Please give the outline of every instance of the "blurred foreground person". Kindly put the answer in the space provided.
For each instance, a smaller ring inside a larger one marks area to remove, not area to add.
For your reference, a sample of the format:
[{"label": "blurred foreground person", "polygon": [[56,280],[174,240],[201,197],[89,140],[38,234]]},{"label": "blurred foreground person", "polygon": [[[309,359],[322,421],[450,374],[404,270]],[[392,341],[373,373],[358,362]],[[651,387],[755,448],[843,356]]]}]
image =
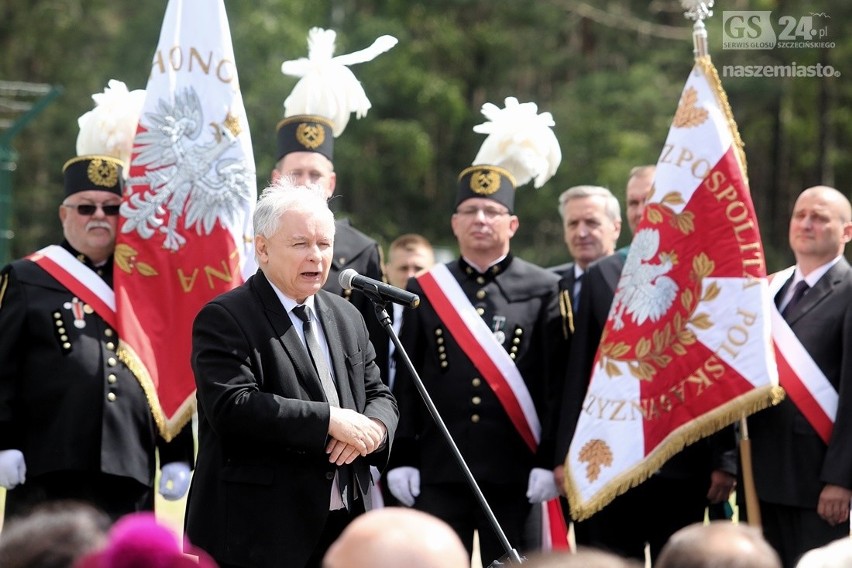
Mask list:
[{"label": "blurred foreground person", "polygon": [[723,520],[708,523],[696,523],[683,528],[674,533],[664,546],[653,566],[660,568],[782,568],[778,555],[764,538],[759,529],[746,525]]},{"label": "blurred foreground person", "polygon": [[468,555],[459,538],[449,525],[434,516],[415,510],[397,507],[388,507],[366,513],[351,523],[328,551],[323,562],[323,568],[468,568],[470,564]]},{"label": "blurred foreground person", "polygon": [[111,520],[105,513],[86,503],[71,501],[53,501],[39,505],[27,514],[15,517],[7,522],[0,533],[0,565],[4,568],[71,568],[77,560],[89,552],[99,548],[104,544]]}]

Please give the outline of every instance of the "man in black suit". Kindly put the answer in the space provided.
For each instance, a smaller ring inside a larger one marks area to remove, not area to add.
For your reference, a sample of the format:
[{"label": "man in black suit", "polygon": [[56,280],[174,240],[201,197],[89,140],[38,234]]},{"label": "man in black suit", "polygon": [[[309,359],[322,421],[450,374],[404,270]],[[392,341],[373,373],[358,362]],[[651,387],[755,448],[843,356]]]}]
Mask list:
[{"label": "man in black suit", "polygon": [[[759,412],[748,419],[752,447],[755,482],[764,534],[781,556],[785,567],[793,567],[803,552],[849,535],[849,508],[852,497],[852,345],[852,269],[843,256],[845,246],[852,238],[852,209],[848,198],[832,187],[816,186],[802,192],[795,203],[789,229],[789,243],[797,261],[791,277],[782,286],[775,299],[784,319],[798,341],[816,365],[802,380],[837,393],[836,415],[826,443],[793,398],[793,392],[778,405]],[[782,354],[793,359],[792,346],[779,344]],[[796,299],[796,288],[804,290]]]},{"label": "man in black suit", "polygon": [[255,250],[260,270],[242,286],[211,301],[199,313],[193,327],[192,364],[197,386],[199,422],[198,465],[187,504],[186,529],[191,542],[209,552],[222,567],[237,566],[249,568],[318,567],[327,548],[353,517],[370,508],[371,464],[382,468],[387,460],[398,417],[395,401],[381,379],[363,317],[349,302],[322,289],[330,269],[335,236],[334,219],[322,187],[294,186],[283,180],[262,192],[254,217]]},{"label": "man in black suit", "polygon": [[[607,549],[622,555],[644,560],[646,544],[650,546],[651,558],[655,558],[670,535],[680,528],[703,519],[707,502],[716,503],[727,499],[735,483],[736,467],[735,437],[732,429],[727,429],[684,448],[646,481],[617,498],[588,520],[573,523],[577,544]],[[572,338],[565,382],[560,405],[557,410],[555,438],[554,475],[560,488],[564,487],[563,464],[568,451],[591,375],[593,363],[627,254],[626,248],[591,264],[586,271]],[[652,193],[655,166],[640,166],[632,170],[627,184],[628,222],[634,234],[643,214],[646,201]],[[655,515],[647,516],[647,511],[661,507],[666,508]]]},{"label": "man in black suit", "polygon": [[621,215],[618,200],[608,189],[597,186],[582,185],[567,189],[559,197],[559,211],[563,225],[563,234],[566,245],[573,261],[549,268],[561,277],[560,290],[566,292],[561,298],[567,298],[570,304],[562,308],[571,310],[571,321],[576,316],[575,312],[582,288],[583,275],[589,264],[614,252],[621,228]]}]

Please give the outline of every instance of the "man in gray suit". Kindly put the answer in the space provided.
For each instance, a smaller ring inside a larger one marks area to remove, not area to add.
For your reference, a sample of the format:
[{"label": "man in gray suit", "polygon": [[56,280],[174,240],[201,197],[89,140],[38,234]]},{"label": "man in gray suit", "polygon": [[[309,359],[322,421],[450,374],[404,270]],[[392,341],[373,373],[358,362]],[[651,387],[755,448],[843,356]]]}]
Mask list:
[{"label": "man in gray suit", "polygon": [[186,532],[192,543],[206,550],[224,568],[319,567],[325,551],[354,517],[371,508],[369,465],[385,466],[398,419],[396,402],[382,381],[364,321],[357,309],[344,299],[321,289],[329,274],[335,234],[334,218],[320,186],[295,186],[283,180],[264,191],[255,209],[255,251],[260,270],[240,287],[211,301],[199,313],[193,327],[192,364],[197,386],[199,422],[198,464],[187,507]]},{"label": "man in gray suit", "polygon": [[[792,567],[805,551],[849,535],[849,508],[852,497],[852,334],[852,269],[843,256],[845,246],[852,238],[852,207],[848,198],[833,188],[817,185],[802,192],[795,203],[789,229],[789,242],[796,259],[795,269],[775,297],[779,310],[798,341],[816,365],[802,379],[803,383],[820,385],[837,393],[836,417],[830,432],[819,433],[792,391],[781,404],[762,411],[749,418],[749,431],[752,441],[755,482],[764,533],[767,539],[780,554],[785,567]],[[782,354],[791,360],[793,345],[780,345]]]}]

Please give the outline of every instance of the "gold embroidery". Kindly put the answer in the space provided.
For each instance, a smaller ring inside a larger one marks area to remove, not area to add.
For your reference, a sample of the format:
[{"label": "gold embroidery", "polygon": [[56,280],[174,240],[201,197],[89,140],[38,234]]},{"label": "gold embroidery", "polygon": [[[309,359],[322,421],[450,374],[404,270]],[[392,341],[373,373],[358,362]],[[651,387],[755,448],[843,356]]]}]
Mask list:
[{"label": "gold embroidery", "polygon": [[489,170],[478,170],[471,175],[470,182],[470,187],[473,192],[480,195],[490,195],[498,191],[500,187],[500,176],[497,172]]},{"label": "gold embroidery", "polygon": [[321,146],[325,140],[325,130],[320,126],[314,124],[300,123],[296,130],[296,140],[305,147],[312,150]]},{"label": "gold embroidery", "polygon": [[146,263],[137,260],[137,251],[125,243],[117,244],[114,255],[115,266],[130,275],[135,267],[141,276],[157,276],[158,273],[154,267]]},{"label": "gold embroidery", "polygon": [[95,158],[90,161],[87,170],[87,174],[88,178],[93,184],[104,187],[114,187],[118,181],[118,168],[115,162]]},{"label": "gold embroidery", "polygon": [[674,127],[681,128],[686,128],[699,126],[708,120],[709,113],[706,109],[697,107],[698,96],[697,92],[693,87],[689,87],[684,93],[680,101],[674,118],[672,123]]}]

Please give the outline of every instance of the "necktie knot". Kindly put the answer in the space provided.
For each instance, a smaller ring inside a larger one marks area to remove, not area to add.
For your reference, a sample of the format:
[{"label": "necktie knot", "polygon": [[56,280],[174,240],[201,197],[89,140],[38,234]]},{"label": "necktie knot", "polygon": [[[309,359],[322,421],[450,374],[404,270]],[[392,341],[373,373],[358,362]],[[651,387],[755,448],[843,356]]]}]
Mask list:
[{"label": "necktie knot", "polygon": [[308,306],[304,305],[298,305],[292,309],[293,313],[303,322],[306,323],[310,323],[310,314]]}]

